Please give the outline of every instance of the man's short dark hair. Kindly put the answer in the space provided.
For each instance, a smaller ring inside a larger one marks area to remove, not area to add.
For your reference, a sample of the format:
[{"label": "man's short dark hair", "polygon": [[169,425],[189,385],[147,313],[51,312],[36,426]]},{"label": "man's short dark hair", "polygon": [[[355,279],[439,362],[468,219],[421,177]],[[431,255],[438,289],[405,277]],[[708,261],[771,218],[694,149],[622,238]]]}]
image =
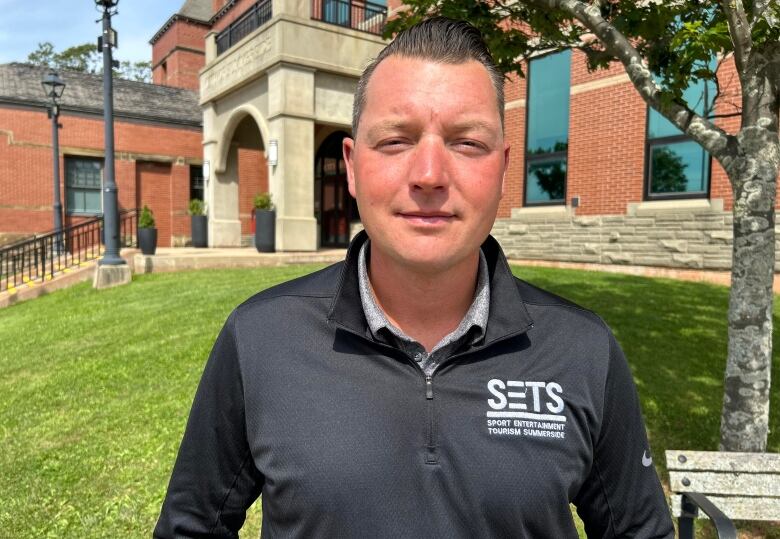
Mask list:
[{"label": "man's short dark hair", "polygon": [[478,61],[486,68],[491,79],[495,92],[502,128],[504,124],[504,77],[497,67],[480,31],[469,22],[450,19],[445,17],[435,17],[423,21],[399,33],[365,69],[358,83],[353,107],[352,136],[356,137],[361,114],[365,106],[368,82],[377,66],[388,57],[394,55],[409,58],[413,58],[448,64],[460,64],[472,60]]}]

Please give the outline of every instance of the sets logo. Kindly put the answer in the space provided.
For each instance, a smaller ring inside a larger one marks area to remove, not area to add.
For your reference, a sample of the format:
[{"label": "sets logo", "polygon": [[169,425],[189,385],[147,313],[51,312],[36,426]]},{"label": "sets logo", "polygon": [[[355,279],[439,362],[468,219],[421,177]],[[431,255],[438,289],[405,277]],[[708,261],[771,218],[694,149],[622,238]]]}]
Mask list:
[{"label": "sets logo", "polygon": [[487,390],[493,396],[486,401],[490,409],[486,414],[489,435],[542,437],[547,438],[565,438],[566,417],[563,413],[565,409],[563,397],[563,389],[560,384],[553,382],[531,381],[523,381],[491,379],[487,384]]}]

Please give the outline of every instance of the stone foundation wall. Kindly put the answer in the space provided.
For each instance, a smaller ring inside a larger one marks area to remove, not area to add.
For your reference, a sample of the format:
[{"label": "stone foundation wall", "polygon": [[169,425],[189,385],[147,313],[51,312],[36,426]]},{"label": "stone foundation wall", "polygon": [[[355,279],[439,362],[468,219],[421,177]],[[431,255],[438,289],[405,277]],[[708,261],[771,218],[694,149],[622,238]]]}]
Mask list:
[{"label": "stone foundation wall", "polygon": [[[499,220],[495,223],[492,233],[500,243],[508,258],[608,264],[636,265],[713,270],[729,270],[731,265],[733,215],[724,210],[722,200],[687,200],[628,204],[626,215],[576,216],[576,209],[559,207],[513,209],[511,218]],[[776,238],[776,251],[780,254],[780,243]],[[776,263],[776,271],[780,270],[780,264]]]}]

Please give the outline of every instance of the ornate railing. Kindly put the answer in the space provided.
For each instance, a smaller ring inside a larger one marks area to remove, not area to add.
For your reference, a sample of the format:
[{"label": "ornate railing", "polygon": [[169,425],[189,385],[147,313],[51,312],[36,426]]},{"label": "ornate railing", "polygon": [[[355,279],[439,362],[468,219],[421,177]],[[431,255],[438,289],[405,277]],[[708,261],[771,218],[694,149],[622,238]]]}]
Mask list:
[{"label": "ornate railing", "polygon": [[272,4],[271,0],[260,0],[241,15],[226,28],[217,35],[216,39],[218,55],[222,54],[252,32],[270,20],[272,16]]},{"label": "ornate railing", "polygon": [[312,19],[378,35],[382,35],[387,17],[387,6],[356,0],[312,0]]},{"label": "ornate railing", "polygon": [[[101,216],[65,228],[60,232],[53,231],[11,244],[0,248],[0,293],[29,283],[42,282],[50,279],[57,274],[79,265],[84,262],[96,259],[102,254],[103,217]],[[137,247],[138,209],[120,211],[120,247]]]}]

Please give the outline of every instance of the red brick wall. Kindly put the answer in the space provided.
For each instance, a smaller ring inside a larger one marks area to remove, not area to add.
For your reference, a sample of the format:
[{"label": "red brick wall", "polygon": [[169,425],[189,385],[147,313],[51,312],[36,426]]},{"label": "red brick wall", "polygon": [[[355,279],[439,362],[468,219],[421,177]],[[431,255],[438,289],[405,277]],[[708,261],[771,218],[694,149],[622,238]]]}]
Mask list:
[{"label": "red brick wall", "polygon": [[175,21],[155,43],[152,50],[153,79],[154,83],[197,90],[199,85],[198,72],[205,64],[205,35],[209,30],[208,26],[180,19]]},{"label": "red brick wall", "polygon": [[136,207],[141,208],[148,206],[154,215],[156,228],[158,229],[158,246],[171,246],[171,164],[139,161],[136,165],[136,183],[137,187],[136,202]]},{"label": "red brick wall", "polygon": [[[613,83],[601,88],[583,90],[581,85],[624,75],[623,66],[616,64],[609,69],[588,73],[583,54],[576,52],[572,55],[571,83],[575,91],[570,97],[567,204],[573,196],[580,196],[578,215],[625,214],[629,202],[643,202],[645,165],[645,138],[647,107],[631,83],[613,79]],[[505,195],[499,209],[499,217],[509,217],[512,208],[522,207],[524,183],[525,128],[526,110],[524,106],[506,111],[505,127],[507,139],[511,146],[510,163],[505,184]],[[718,113],[733,113],[740,104],[738,83],[733,61],[729,60],[720,68],[719,77],[723,95],[716,105]],[[711,199],[723,199],[726,210],[732,208],[732,195],[727,176],[717,161],[712,160]],[[511,78],[505,85],[506,103],[526,98],[525,79]],[[739,117],[718,119],[717,124],[731,134],[739,129]]]},{"label": "red brick wall", "polygon": [[253,199],[256,194],[268,191],[268,170],[267,161],[262,150],[256,149],[238,148],[239,177],[239,215],[241,222],[241,234],[251,234],[251,214],[253,206]]},{"label": "red brick wall", "polygon": [[[186,212],[189,195],[189,164],[202,162],[201,131],[197,130],[127,122],[118,120],[115,125],[115,145],[116,151],[115,172],[119,193],[120,209],[135,208],[138,201],[143,200],[155,208],[155,216],[164,227],[160,231],[159,246],[169,246],[172,234],[189,235],[189,223]],[[53,229],[53,217],[51,124],[45,111],[0,107],[0,233],[30,234]],[[79,116],[64,112],[60,117],[60,188],[62,203],[66,205],[64,186],[64,155],[103,157],[103,118]],[[162,162],[169,171],[165,188],[158,195],[157,184],[139,192],[137,185],[140,171],[146,170],[141,163],[147,161]],[[65,224],[82,220],[76,216],[66,216]]]}]

